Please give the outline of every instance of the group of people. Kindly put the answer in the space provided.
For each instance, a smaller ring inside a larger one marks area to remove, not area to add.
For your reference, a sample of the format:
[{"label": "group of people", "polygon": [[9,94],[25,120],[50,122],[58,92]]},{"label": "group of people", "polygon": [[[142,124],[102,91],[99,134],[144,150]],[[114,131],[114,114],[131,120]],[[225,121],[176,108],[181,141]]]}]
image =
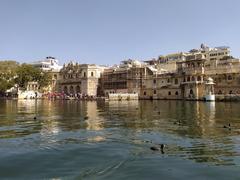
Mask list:
[{"label": "group of people", "polygon": [[96,100],[96,96],[88,96],[90,95],[80,93],[70,94],[62,92],[63,93],[48,93],[44,95],[49,99],[60,99],[67,100],[71,99],[80,100]]}]

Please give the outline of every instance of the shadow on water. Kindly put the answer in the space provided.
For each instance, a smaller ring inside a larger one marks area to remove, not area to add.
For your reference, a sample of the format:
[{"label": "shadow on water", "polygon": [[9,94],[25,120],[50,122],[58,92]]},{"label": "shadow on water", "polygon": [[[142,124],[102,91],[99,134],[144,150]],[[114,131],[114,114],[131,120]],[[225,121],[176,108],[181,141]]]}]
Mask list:
[{"label": "shadow on water", "polygon": [[[235,167],[239,166],[239,154],[240,150],[239,141],[240,116],[239,111],[240,104],[236,103],[180,101],[124,101],[108,102],[100,101],[96,102],[78,101],[40,101],[36,100],[14,101],[0,101],[0,153],[5,155],[0,155],[0,161],[9,164],[15,161],[14,170],[16,174],[27,171],[19,167],[21,163],[32,163],[32,159],[40,159],[51,160],[51,162],[42,162],[31,168],[37,168],[30,170],[30,174],[38,173],[37,169],[41,168],[49,173],[48,177],[58,177],[53,173],[52,175],[51,166],[55,171],[64,168],[60,177],[69,177],[69,176],[81,178],[98,176],[109,177],[117,171],[130,171],[125,168],[131,166],[138,168],[150,167],[148,163],[150,162],[159,166],[162,160],[158,162],[153,158],[159,159],[165,157],[165,163],[172,166],[169,162],[174,160],[177,168],[177,163],[184,163],[188,168],[188,161],[192,162],[189,166],[198,168],[198,164],[203,164]],[[151,151],[150,147],[158,145],[159,144],[165,144],[164,153]],[[0,162],[0,168],[5,168],[6,172],[10,171]],[[11,177],[1,171],[0,176]],[[232,128],[222,128],[230,123]],[[43,174],[37,174],[42,178],[46,177]],[[28,154],[28,157],[17,155]],[[162,167],[167,173],[170,170]],[[49,167],[48,171],[43,167]]]}]

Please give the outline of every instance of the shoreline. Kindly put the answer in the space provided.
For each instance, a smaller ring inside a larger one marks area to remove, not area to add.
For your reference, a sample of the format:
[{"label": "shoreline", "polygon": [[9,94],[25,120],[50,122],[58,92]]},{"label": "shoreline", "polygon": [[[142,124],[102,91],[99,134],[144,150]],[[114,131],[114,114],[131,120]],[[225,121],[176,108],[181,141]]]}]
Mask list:
[{"label": "shoreline", "polygon": [[23,99],[7,97],[0,97],[0,100],[46,100],[53,101],[57,100],[66,101],[109,101],[114,102],[129,101],[163,101],[167,100],[182,101],[196,101],[213,102],[240,102],[240,95],[220,95],[222,96],[216,95],[216,97],[215,101],[208,101],[201,99],[187,99],[173,98],[153,98],[155,99],[147,98],[130,99],[116,100],[118,99],[110,100],[106,97],[87,98],[77,99],[79,98],[70,98],[66,99],[62,98],[40,98],[34,99],[36,98],[30,99]]}]

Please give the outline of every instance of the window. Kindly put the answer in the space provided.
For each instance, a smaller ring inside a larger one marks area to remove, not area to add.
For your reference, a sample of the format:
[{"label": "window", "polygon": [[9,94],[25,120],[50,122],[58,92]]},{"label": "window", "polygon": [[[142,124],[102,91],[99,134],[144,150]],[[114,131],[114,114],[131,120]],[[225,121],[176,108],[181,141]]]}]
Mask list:
[{"label": "window", "polygon": [[187,81],[190,81],[190,77],[187,77]]},{"label": "window", "polygon": [[178,84],[178,79],[176,77],[175,82],[175,84]]},{"label": "window", "polygon": [[155,89],[154,92],[155,95],[157,93]]},{"label": "window", "polygon": [[168,95],[171,95],[171,91],[170,92],[169,90]]},{"label": "window", "polygon": [[233,79],[231,75],[229,75],[228,78],[228,80],[232,80]]},{"label": "window", "polygon": [[201,76],[198,76],[197,79],[197,81],[201,81]]},{"label": "window", "polygon": [[177,92],[176,90],[175,95],[178,96],[178,91]]},{"label": "window", "polygon": [[156,79],[155,80],[154,78],[153,83],[156,84]]},{"label": "window", "polygon": [[92,71],[91,74],[92,78],[94,75],[94,73]]},{"label": "window", "polygon": [[84,72],[84,77],[86,77],[86,72]]},{"label": "window", "polygon": [[195,81],[195,77],[193,75],[191,79],[193,81]]},{"label": "window", "polygon": [[144,95],[146,95],[146,91],[144,91]]}]

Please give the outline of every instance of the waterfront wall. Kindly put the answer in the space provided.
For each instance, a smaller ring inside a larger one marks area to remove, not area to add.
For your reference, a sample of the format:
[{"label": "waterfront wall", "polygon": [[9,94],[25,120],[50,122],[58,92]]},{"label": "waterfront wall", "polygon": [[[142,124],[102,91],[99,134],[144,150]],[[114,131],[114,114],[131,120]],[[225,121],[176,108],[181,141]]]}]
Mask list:
[{"label": "waterfront wall", "polygon": [[138,94],[121,93],[117,93],[119,94],[109,94],[108,96],[108,100],[113,101],[119,101],[126,100],[124,101],[129,100],[137,100],[139,99]]}]

